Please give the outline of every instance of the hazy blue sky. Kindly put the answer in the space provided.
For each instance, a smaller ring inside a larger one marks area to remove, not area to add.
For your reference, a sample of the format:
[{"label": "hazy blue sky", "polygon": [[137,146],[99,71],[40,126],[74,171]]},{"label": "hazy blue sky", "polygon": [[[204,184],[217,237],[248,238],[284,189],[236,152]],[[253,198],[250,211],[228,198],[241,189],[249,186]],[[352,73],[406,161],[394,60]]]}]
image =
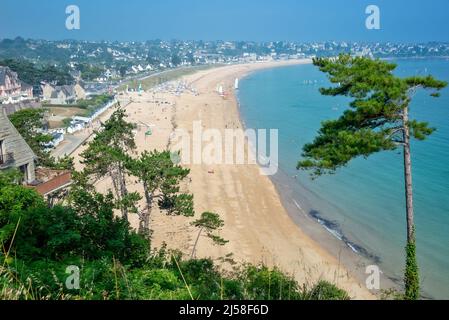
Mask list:
[{"label": "hazy blue sky", "polygon": [[[0,38],[9,38],[20,36],[27,38],[105,40],[141,40],[154,39],[253,40],[260,41],[269,40],[317,41],[327,40],[368,41],[449,41],[449,0],[257,0],[71,0],[0,0]],[[68,31],[65,27],[65,7],[72,4],[78,5],[81,12],[81,30]],[[365,25],[365,8],[370,4],[378,5],[381,10],[381,30],[366,30]]]}]

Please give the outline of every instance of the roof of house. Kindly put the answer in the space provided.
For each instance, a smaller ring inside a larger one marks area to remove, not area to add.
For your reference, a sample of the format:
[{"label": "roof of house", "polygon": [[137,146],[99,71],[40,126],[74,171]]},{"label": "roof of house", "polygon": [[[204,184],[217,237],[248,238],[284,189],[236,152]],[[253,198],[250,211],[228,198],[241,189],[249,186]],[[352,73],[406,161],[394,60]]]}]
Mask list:
[{"label": "roof of house", "polygon": [[85,83],[84,81],[80,80],[79,80],[75,83],[78,84],[81,88],[85,89],[86,84]]},{"label": "roof of house", "polygon": [[54,90],[51,95],[51,98],[57,98],[59,94],[60,93],[62,92],[66,97],[70,97],[75,96],[75,93],[74,86],[70,85],[65,85],[61,86],[58,86],[54,88]]},{"label": "roof of house", "polygon": [[4,108],[0,108],[0,125],[1,123],[0,129],[2,130],[11,132],[15,136],[20,138],[20,142],[23,146],[23,148],[32,158],[37,159],[37,157],[31,148],[20,134],[18,131],[11,122],[8,117],[6,113],[6,109]]},{"label": "roof of house", "polygon": [[7,76],[11,77],[18,80],[17,73],[13,72],[9,67],[1,66],[0,67],[0,85],[4,84]]},{"label": "roof of house", "polygon": [[[72,183],[71,175],[70,171],[63,171],[57,170],[49,176],[44,179],[45,181],[33,187],[37,192],[44,196],[48,195],[54,192],[58,191],[67,187]],[[38,177],[40,172],[37,172]],[[40,180],[43,177],[39,177]]]},{"label": "roof of house", "polygon": [[4,85],[5,84],[6,76],[10,76],[9,77],[14,79],[16,82],[20,82],[22,92],[33,88],[32,86],[24,82],[19,80],[17,73],[13,71],[8,67],[2,66],[0,66],[0,85]]},{"label": "roof of house", "polygon": [[64,136],[62,135],[64,134],[57,132],[53,132],[55,133],[52,133],[53,140],[56,140]]},{"label": "roof of house", "polygon": [[21,82],[21,90],[24,91],[31,89],[33,89],[33,86],[30,85],[22,81]]}]

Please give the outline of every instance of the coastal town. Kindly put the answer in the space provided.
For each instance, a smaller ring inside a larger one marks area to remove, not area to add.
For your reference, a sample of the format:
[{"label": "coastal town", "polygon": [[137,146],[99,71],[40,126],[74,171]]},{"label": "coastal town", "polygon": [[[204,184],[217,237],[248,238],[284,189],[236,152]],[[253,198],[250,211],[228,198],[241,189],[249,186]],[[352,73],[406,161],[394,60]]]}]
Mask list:
[{"label": "coastal town", "polygon": [[[156,76],[158,85],[170,79],[163,74],[169,70],[187,69],[202,66],[216,66],[233,64],[308,59],[324,56],[332,56],[343,53],[359,56],[382,58],[438,57],[449,59],[449,43],[439,43],[414,44],[329,42],[315,43],[223,41],[169,41],[155,40],[143,42],[95,42],[68,40],[64,41],[50,41],[19,38],[13,39],[4,39],[0,41],[0,103],[7,114],[29,107],[49,107],[48,120],[51,131],[55,138],[49,147],[55,147],[64,140],[63,133],[74,133],[87,125],[86,119],[92,119],[114,101],[118,88],[128,91],[141,91],[142,80]],[[48,69],[56,74],[52,78]],[[40,72],[41,76],[29,76]],[[76,114],[71,114],[74,109]]]},{"label": "coastal town", "polygon": [[[6,169],[13,164],[23,172],[28,183],[41,184],[35,177],[34,161],[36,157],[8,120],[8,116],[25,109],[45,110],[41,130],[51,138],[42,145],[50,155],[59,158],[70,155],[91,136],[100,123],[99,118],[113,106],[130,103],[132,93],[140,95],[146,90],[152,89],[153,94],[169,92],[177,97],[187,88],[187,84],[170,81],[183,74],[185,70],[198,71],[205,67],[260,63],[270,63],[303,60],[346,53],[356,56],[364,56],[382,58],[397,57],[435,57],[449,59],[449,43],[412,44],[325,42],[320,43],[217,41],[169,41],[155,40],[143,42],[95,42],[68,40],[64,41],[50,41],[18,38],[14,39],[4,39],[0,41],[0,100],[2,128],[8,128],[8,135],[18,142],[24,154],[24,161],[13,161],[12,149],[17,147],[5,142],[12,138],[0,140],[0,169]],[[225,96],[222,84],[217,83],[216,91],[221,96]],[[194,88],[188,88],[195,95],[199,94]],[[238,79],[235,79],[234,89],[238,89]],[[61,184],[68,185],[67,176]]]},{"label": "coastal town", "polygon": [[[334,57],[345,52],[353,57],[381,58],[426,57],[449,60],[449,43],[412,44],[323,42],[310,44],[286,42],[244,42],[162,41],[130,42],[46,41],[17,38],[0,40],[0,171],[5,172],[15,168],[21,174],[20,183],[40,194],[50,208],[65,202],[72,187],[81,183],[72,175],[86,172],[85,154],[110,119],[116,117],[118,110],[122,110],[129,122],[132,148],[121,156],[132,162],[136,152],[146,156],[149,150],[169,150],[171,158],[178,150],[171,150],[178,129],[188,134],[198,120],[200,128],[221,131],[244,128],[240,118],[237,93],[240,88],[240,80],[256,70],[310,64],[315,57]],[[336,282],[352,297],[359,299],[372,299],[377,297],[362,286],[366,257],[356,255],[350,242],[336,241],[332,233],[323,235],[322,229],[295,200],[289,199],[297,205],[293,210],[306,218],[301,223],[318,234],[326,250],[320,247],[290,219],[291,215],[270,179],[260,173],[260,166],[254,162],[233,167],[214,162],[187,166],[190,174],[187,182],[175,187],[176,193],[186,190],[195,194],[195,212],[219,211],[227,225],[221,233],[231,243],[213,249],[210,243],[194,241],[196,230],[184,215],[173,219],[173,214],[163,214],[164,205],[159,202],[151,217],[151,244],[157,247],[169,246],[188,254],[219,260],[222,256],[231,257],[241,263],[265,261],[269,266],[279,266],[300,283],[324,281]],[[150,225],[150,218],[144,221],[143,197],[148,186],[140,187],[129,169],[121,182],[126,192],[121,196],[114,177],[116,166],[103,170],[103,176],[94,176],[91,188],[106,195],[114,186],[115,196],[127,199],[129,187],[131,196],[136,196],[136,207],[131,215],[118,204],[108,206],[118,215],[120,210],[132,228],[140,231],[143,224]],[[305,86],[313,86],[318,90],[319,82],[314,78],[299,82]],[[340,259],[351,266],[351,273],[342,267]],[[257,231],[252,228],[254,219],[258,221]],[[328,252],[339,252],[338,260]],[[308,269],[306,273],[297,272],[296,268]],[[237,157],[232,149],[229,157]]]},{"label": "coastal town", "polygon": [[340,42],[333,41],[308,43],[279,41],[275,42],[223,41],[188,41],[174,40],[170,41],[156,40],[141,42],[78,41],[74,40],[56,41],[25,39],[19,37],[15,39],[4,39],[0,41],[0,60],[15,59],[19,58],[38,64],[50,64],[63,69],[70,73],[74,78],[80,77],[87,82],[93,81],[99,83],[116,83],[125,78],[147,75],[152,73],[182,66],[245,63],[260,61],[270,61],[331,56],[345,53],[357,56],[367,56],[381,58],[445,57],[449,57],[449,44],[436,42],[424,43],[411,43],[407,44],[387,42],[383,43]]},{"label": "coastal town", "polygon": [[[365,316],[367,303],[397,305],[411,312],[420,301],[449,299],[449,213],[449,63],[449,1],[402,0],[369,2],[357,0],[292,0],[240,1],[174,0],[88,1],[3,0],[0,6],[0,302],[19,301],[28,307],[11,309],[13,316],[43,305],[35,301],[92,301],[113,311],[162,313],[166,318],[278,318],[312,314]],[[64,302],[64,312],[86,314],[82,308],[71,308]],[[121,302],[140,301],[122,309]],[[368,301],[358,311],[356,300]]]}]

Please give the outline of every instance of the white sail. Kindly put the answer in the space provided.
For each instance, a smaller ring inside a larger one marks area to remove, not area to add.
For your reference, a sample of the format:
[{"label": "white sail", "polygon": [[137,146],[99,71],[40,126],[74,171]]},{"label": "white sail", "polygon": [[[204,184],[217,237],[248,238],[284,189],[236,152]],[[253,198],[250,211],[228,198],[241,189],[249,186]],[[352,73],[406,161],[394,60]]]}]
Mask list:
[{"label": "white sail", "polygon": [[235,89],[238,90],[239,88],[239,80],[237,77],[235,80]]}]

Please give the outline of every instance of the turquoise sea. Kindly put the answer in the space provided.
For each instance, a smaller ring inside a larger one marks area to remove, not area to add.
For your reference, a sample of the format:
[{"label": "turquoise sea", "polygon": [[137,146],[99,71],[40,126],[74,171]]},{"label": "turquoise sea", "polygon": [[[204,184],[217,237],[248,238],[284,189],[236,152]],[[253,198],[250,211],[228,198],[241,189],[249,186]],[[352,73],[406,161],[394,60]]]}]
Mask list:
[{"label": "turquoise sea", "polygon": [[[279,129],[279,174],[284,176],[292,192],[292,201],[298,201],[308,213],[353,250],[377,263],[388,277],[401,281],[404,267],[404,247],[406,238],[403,163],[401,150],[377,154],[367,159],[356,159],[336,174],[313,180],[305,173],[296,171],[296,164],[300,158],[302,145],[313,140],[322,120],[337,118],[347,108],[348,102],[347,98],[323,97],[318,91],[319,87],[329,85],[326,76],[311,65],[302,65],[260,71],[252,74],[241,81],[238,96],[243,120],[248,128]],[[449,299],[449,90],[445,89],[437,100],[424,92],[417,93],[411,106],[411,115],[416,119],[430,122],[438,130],[425,142],[414,142],[412,151],[416,223],[417,229],[417,247],[423,293],[426,297]],[[394,61],[398,64],[396,73],[401,76],[430,74],[449,82],[449,59],[412,59]]]}]

